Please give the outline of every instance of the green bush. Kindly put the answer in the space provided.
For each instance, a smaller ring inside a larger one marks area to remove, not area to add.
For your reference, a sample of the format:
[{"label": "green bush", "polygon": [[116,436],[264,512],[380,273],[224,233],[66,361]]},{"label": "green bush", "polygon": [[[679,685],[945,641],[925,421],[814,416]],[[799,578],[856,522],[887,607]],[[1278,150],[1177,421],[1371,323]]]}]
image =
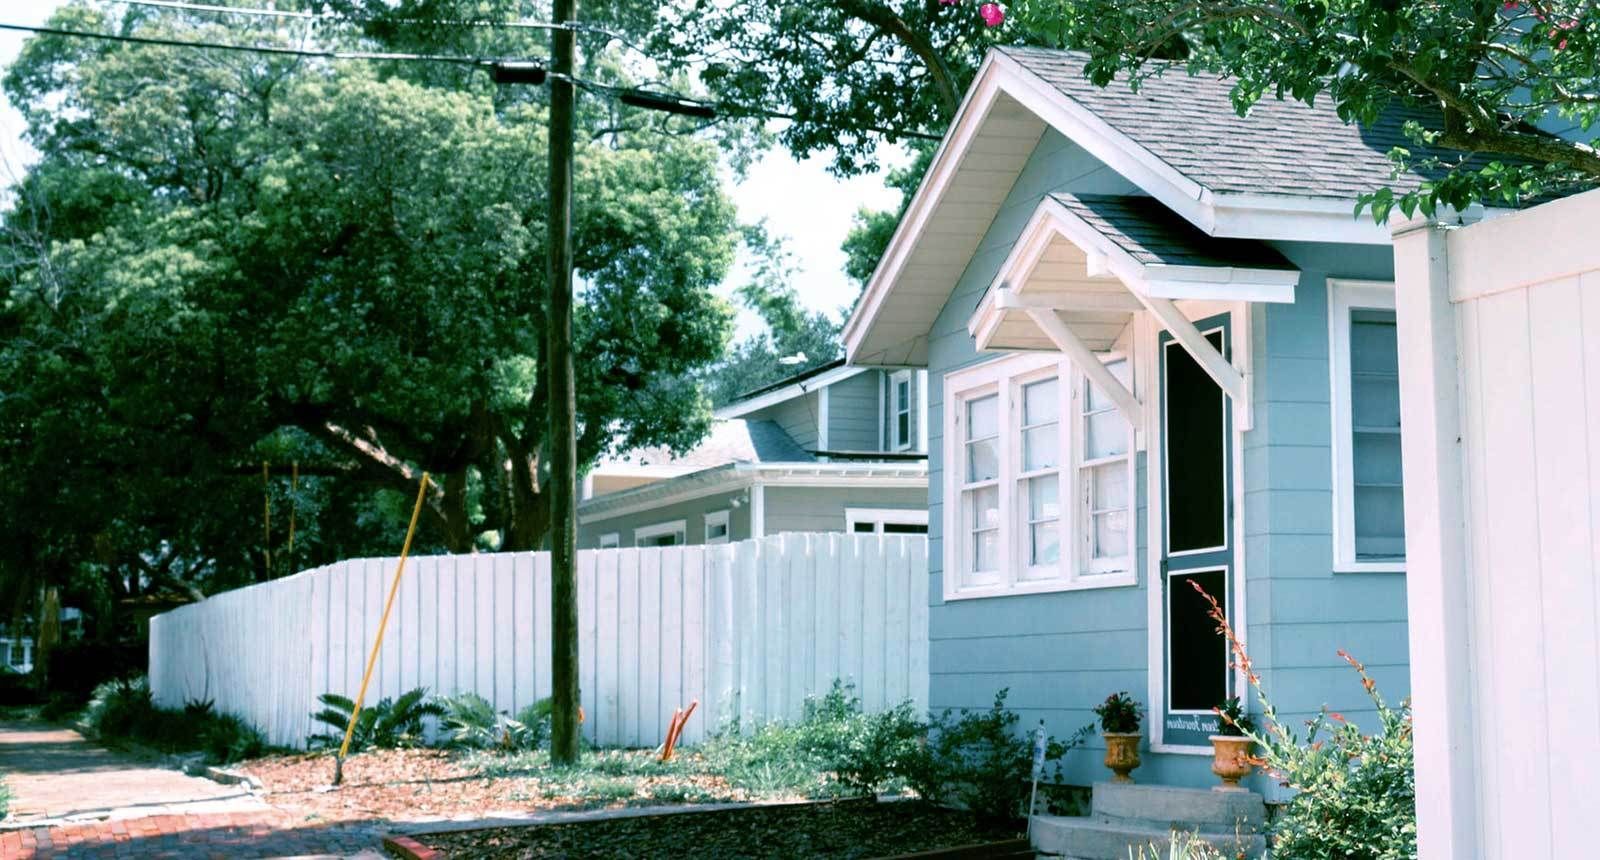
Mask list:
[{"label": "green bush", "polygon": [[155,706],[146,678],[138,676],[102,683],[95,689],[77,724],[87,733],[106,742],[131,742],[172,753],[201,752],[211,764],[228,764],[267,753],[270,749],[263,733],[236,715],[217,713],[211,700],[191,700],[181,709],[166,709]]},{"label": "green bush", "polygon": [[[1008,689],[999,690],[991,708],[984,711],[962,711],[958,718],[949,709],[931,722],[928,745],[908,762],[905,775],[912,788],[931,802],[964,806],[983,821],[998,824],[1025,817],[1032,771],[1033,743],[1028,733],[1018,731],[1019,716],[1005,708]],[[1093,730],[1093,724],[1084,726],[1065,742],[1047,737],[1045,761],[1054,765],[1053,781],[1061,782],[1060,760],[1072,749],[1082,744]]]},{"label": "green bush", "polygon": [[441,726],[447,733],[446,742],[452,746],[471,749],[499,749],[518,752],[536,750],[542,746],[547,735],[552,708],[549,698],[523,708],[514,719],[495,712],[491,703],[478,694],[468,692],[438,699],[438,704],[442,711]]},{"label": "green bush", "polygon": [[[423,742],[424,719],[428,717],[442,718],[446,711],[439,703],[429,699],[426,688],[419,687],[403,694],[396,699],[385,698],[362,708],[351,736],[350,753],[370,748],[388,749],[420,746]],[[339,749],[355,706],[351,699],[332,693],[326,693],[318,698],[324,709],[312,713],[313,720],[328,727],[328,732],[308,738],[308,744],[314,748]]]},{"label": "green bush", "polygon": [[1210,614],[1229,642],[1233,664],[1244,672],[1260,700],[1263,727],[1246,731],[1260,750],[1259,765],[1296,793],[1271,824],[1275,856],[1294,858],[1338,858],[1342,860],[1411,860],[1417,853],[1412,719],[1409,699],[1396,708],[1389,706],[1362,664],[1341,649],[1337,654],[1353,668],[1377,712],[1377,731],[1369,735],[1325,707],[1310,723],[1305,741],[1280,721],[1245,650],[1214,598],[1197,588],[1211,606]]}]

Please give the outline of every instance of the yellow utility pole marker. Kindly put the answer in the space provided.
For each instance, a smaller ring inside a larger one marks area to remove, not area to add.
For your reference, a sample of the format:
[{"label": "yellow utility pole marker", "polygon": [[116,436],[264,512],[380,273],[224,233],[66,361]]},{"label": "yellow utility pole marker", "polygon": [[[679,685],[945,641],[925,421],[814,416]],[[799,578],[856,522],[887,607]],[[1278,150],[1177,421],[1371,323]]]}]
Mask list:
[{"label": "yellow utility pole marker", "polygon": [[345,734],[337,757],[332,785],[337,786],[342,783],[342,765],[347,755],[353,734],[376,662],[412,542],[430,478],[428,472],[423,472],[417,496],[393,581],[385,605],[378,630]]}]

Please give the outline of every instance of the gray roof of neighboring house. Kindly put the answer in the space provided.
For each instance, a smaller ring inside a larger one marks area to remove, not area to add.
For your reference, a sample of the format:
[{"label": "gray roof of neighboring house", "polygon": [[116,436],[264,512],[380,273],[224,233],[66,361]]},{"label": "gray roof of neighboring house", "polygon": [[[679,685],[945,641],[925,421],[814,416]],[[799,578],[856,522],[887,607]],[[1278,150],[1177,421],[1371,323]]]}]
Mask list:
[{"label": "gray roof of neighboring house", "polygon": [[1294,271],[1296,267],[1268,244],[1254,240],[1215,238],[1207,235],[1160,202],[1150,197],[1081,195],[1055,193],[1050,196],[1140,262],[1149,264],[1266,269]]},{"label": "gray roof of neighboring house", "polygon": [[728,419],[715,421],[709,434],[698,446],[677,456],[667,448],[640,449],[602,465],[615,466],[637,465],[644,466],[671,466],[690,471],[715,467],[737,462],[762,463],[814,462],[815,458],[795,442],[776,422],[769,420]]},{"label": "gray roof of neighboring house", "polygon": [[[1084,77],[1085,55],[1050,49],[1006,47],[997,49],[1192,180],[1213,191],[1350,200],[1384,186],[1409,190],[1427,176],[1417,170],[1394,179],[1387,152],[1399,145],[1421,157],[1427,151],[1404,137],[1403,126],[1409,119],[1435,121],[1437,115],[1424,110],[1395,106],[1371,127],[1341,121],[1329,99],[1314,107],[1295,101],[1264,97],[1240,118],[1230,99],[1232,81],[1213,74],[1189,74],[1179,68],[1141,82],[1138,92],[1130,92],[1126,81],[1116,81],[1101,89]],[[1456,152],[1439,153],[1454,158]]]}]

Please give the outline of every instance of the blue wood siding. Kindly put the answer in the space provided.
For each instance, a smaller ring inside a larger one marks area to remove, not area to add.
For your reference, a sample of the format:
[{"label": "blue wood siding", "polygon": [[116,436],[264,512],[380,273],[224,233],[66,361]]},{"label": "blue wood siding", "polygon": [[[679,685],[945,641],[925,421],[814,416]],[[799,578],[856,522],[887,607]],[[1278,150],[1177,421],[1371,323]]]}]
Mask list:
[{"label": "blue wood siding", "polygon": [[[1407,694],[1404,575],[1332,573],[1331,421],[1325,279],[1331,274],[1352,278],[1389,279],[1390,250],[1285,243],[1279,248],[1305,271],[1294,305],[1257,305],[1252,335],[1256,377],[1256,429],[1245,435],[1243,505],[1249,634],[1253,655],[1284,718],[1298,721],[1326,702],[1357,720],[1368,710],[1360,684],[1334,653],[1341,646],[1367,662],[1392,702]],[[1037,204],[1047,192],[1130,193],[1132,185],[1053,131],[1048,130],[1018,178],[931,331],[928,402],[930,546],[930,703],[934,710],[987,707],[1002,686],[1028,727],[1041,720],[1059,738],[1092,721],[1091,707],[1111,692],[1127,690],[1143,703],[1148,695],[1147,459],[1137,455],[1139,586],[1026,596],[942,601],[944,374],[990,358],[975,353],[966,322]],[[1145,752],[1141,781],[1203,786],[1214,782],[1206,758]],[[1104,777],[1099,737],[1067,761],[1067,781],[1084,785]]]},{"label": "blue wood siding", "polygon": [[829,406],[829,430],[828,449],[838,451],[877,451],[880,447],[878,398],[882,371],[872,370],[851,377],[828,386]]}]

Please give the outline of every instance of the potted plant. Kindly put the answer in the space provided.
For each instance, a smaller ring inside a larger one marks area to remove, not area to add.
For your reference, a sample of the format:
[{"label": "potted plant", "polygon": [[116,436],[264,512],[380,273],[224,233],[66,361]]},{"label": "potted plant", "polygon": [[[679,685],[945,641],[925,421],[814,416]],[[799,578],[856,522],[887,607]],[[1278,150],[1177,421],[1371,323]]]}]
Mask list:
[{"label": "potted plant", "polygon": [[1239,696],[1229,698],[1213,709],[1220,716],[1218,734],[1210,736],[1213,752],[1212,772],[1222,780],[1222,784],[1213,788],[1219,791],[1245,791],[1239,781],[1253,770],[1252,749],[1254,742],[1251,736],[1255,729],[1253,721],[1245,712]]},{"label": "potted plant", "polygon": [[1125,692],[1118,692],[1107,697],[1105,701],[1092,710],[1099,719],[1106,746],[1105,765],[1114,772],[1113,783],[1133,783],[1130,773],[1140,765],[1139,751],[1141,714],[1137,703]]}]

